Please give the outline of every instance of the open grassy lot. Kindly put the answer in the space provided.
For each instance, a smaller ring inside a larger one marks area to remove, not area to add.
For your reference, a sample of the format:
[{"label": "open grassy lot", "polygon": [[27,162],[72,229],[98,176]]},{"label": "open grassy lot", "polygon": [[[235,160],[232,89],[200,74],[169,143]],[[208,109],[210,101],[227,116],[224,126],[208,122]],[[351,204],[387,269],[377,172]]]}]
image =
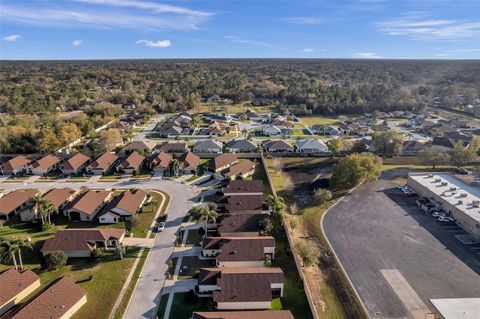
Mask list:
[{"label": "open grassy lot", "polygon": [[334,125],[339,124],[337,123],[343,119],[335,116],[331,117],[318,115],[313,115],[311,116],[298,117],[299,120],[304,124],[308,126],[319,125]]},{"label": "open grassy lot", "polygon": [[[346,190],[341,189],[333,190],[333,197],[332,201],[323,205],[318,205],[313,201],[305,201],[301,204],[302,197],[309,197],[304,194],[316,181],[327,176],[329,170],[335,161],[330,158],[282,158],[282,169],[275,172],[271,159],[267,159],[267,164],[273,184],[279,196],[283,196],[288,206],[297,201],[299,208],[299,214],[295,215],[287,214],[285,218],[296,248],[296,252],[301,256],[300,246],[307,247],[306,249],[313,257],[315,261],[312,266],[304,266],[303,268],[310,290],[315,301],[317,312],[321,318],[362,318],[363,314],[354,298],[350,287],[335,261],[324,239],[320,221],[325,211],[337,199],[345,194]],[[282,301],[285,308],[290,309],[288,304],[285,297]],[[281,264],[277,257],[276,263]]]}]

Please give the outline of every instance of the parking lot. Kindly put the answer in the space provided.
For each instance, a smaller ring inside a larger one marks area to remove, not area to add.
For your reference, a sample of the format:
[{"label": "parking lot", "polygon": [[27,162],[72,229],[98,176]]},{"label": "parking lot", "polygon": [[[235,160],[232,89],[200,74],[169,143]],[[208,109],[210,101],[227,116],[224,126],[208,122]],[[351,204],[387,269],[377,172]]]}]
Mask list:
[{"label": "parking lot", "polygon": [[414,198],[406,196],[387,180],[381,180],[377,182],[365,184],[343,199],[326,214],[323,223],[325,233],[372,318],[424,318],[426,313],[433,311],[433,307],[428,301],[432,298],[459,298],[478,297],[480,293],[480,244],[472,243],[470,236],[461,228],[453,223],[440,222],[417,207]]}]

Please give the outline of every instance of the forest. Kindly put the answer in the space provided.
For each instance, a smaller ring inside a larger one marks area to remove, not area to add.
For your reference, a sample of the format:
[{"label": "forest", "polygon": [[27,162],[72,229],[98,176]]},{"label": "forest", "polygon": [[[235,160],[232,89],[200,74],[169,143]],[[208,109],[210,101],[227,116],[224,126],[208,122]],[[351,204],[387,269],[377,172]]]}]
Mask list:
[{"label": "forest", "polygon": [[[256,105],[274,105],[280,111],[288,110],[295,114],[359,114],[365,112],[403,110],[421,112],[434,101],[445,107],[462,109],[467,105],[478,103],[480,88],[480,65],[479,61],[401,60],[247,59],[212,60],[130,60],[64,61],[0,61],[0,152],[30,152],[41,151],[34,141],[53,139],[62,145],[72,140],[74,136],[90,134],[94,128],[122,114],[124,104],[135,104],[138,112],[171,112],[189,110],[210,97],[217,95],[230,103],[252,103]],[[67,117],[70,111],[83,111]]]}]

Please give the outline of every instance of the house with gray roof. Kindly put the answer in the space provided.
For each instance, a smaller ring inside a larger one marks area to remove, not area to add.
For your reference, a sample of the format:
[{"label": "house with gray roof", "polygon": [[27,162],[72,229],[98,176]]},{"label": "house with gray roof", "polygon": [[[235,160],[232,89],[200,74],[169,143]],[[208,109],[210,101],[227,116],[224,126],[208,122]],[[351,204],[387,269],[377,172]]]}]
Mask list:
[{"label": "house with gray roof", "polygon": [[304,140],[300,140],[296,142],[296,148],[299,153],[318,154],[330,155],[330,152],[327,146],[322,140],[318,139],[308,139]]},{"label": "house with gray roof", "polygon": [[255,152],[257,151],[257,147],[256,143],[246,139],[236,139],[238,140],[233,140],[228,143],[227,146],[226,150],[229,152],[236,153],[242,153]]},{"label": "house with gray roof", "polygon": [[201,140],[195,143],[193,150],[194,153],[222,153],[223,151],[223,143],[219,141],[209,139],[207,140]]}]

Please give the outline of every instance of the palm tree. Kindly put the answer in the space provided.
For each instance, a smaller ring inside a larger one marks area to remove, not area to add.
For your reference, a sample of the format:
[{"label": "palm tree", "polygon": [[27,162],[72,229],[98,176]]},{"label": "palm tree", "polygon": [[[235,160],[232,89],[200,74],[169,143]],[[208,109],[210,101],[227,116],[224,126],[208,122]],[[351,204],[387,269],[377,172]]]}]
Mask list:
[{"label": "palm tree", "polygon": [[229,141],[231,129],[230,126],[227,126],[225,129],[225,130],[227,134],[227,144]]},{"label": "palm tree", "polygon": [[17,259],[15,254],[18,253],[19,262],[20,266],[20,269],[23,269],[23,263],[21,255],[21,248],[27,248],[32,249],[32,244],[30,239],[18,238],[7,238],[3,237],[5,238],[0,238],[0,260],[5,261],[12,260],[16,269],[18,269]]},{"label": "palm tree", "polygon": [[31,200],[32,204],[31,210],[32,209],[35,215],[35,217],[39,217],[37,216],[40,215],[41,221],[43,226],[45,223],[45,217],[43,212],[42,209],[43,208],[46,201],[46,200],[43,199],[41,194],[39,193],[35,195],[34,195]]},{"label": "palm tree", "polygon": [[178,176],[180,164],[180,161],[177,159],[173,159],[170,163],[170,170],[172,175],[177,176]]},{"label": "palm tree", "polygon": [[14,245],[15,248],[17,249],[20,266],[20,269],[23,269],[23,263],[21,254],[22,248],[32,249],[34,247],[33,246],[29,237],[28,239],[22,238],[15,239],[17,238],[13,239]]},{"label": "palm tree", "polygon": [[42,211],[48,219],[48,226],[52,225],[51,220],[51,215],[53,214],[57,214],[59,211],[58,207],[54,205],[51,201],[47,200],[43,203],[43,207],[41,209]]},{"label": "palm tree", "polygon": [[245,126],[242,130],[243,136],[244,134],[244,139],[246,139],[248,134],[248,131],[246,127]]},{"label": "palm tree", "polygon": [[206,235],[208,230],[207,225],[210,220],[211,221],[214,223],[216,223],[216,219],[218,216],[218,215],[215,208],[207,205],[202,207],[199,213],[199,221],[204,221],[205,223],[205,233]]}]

